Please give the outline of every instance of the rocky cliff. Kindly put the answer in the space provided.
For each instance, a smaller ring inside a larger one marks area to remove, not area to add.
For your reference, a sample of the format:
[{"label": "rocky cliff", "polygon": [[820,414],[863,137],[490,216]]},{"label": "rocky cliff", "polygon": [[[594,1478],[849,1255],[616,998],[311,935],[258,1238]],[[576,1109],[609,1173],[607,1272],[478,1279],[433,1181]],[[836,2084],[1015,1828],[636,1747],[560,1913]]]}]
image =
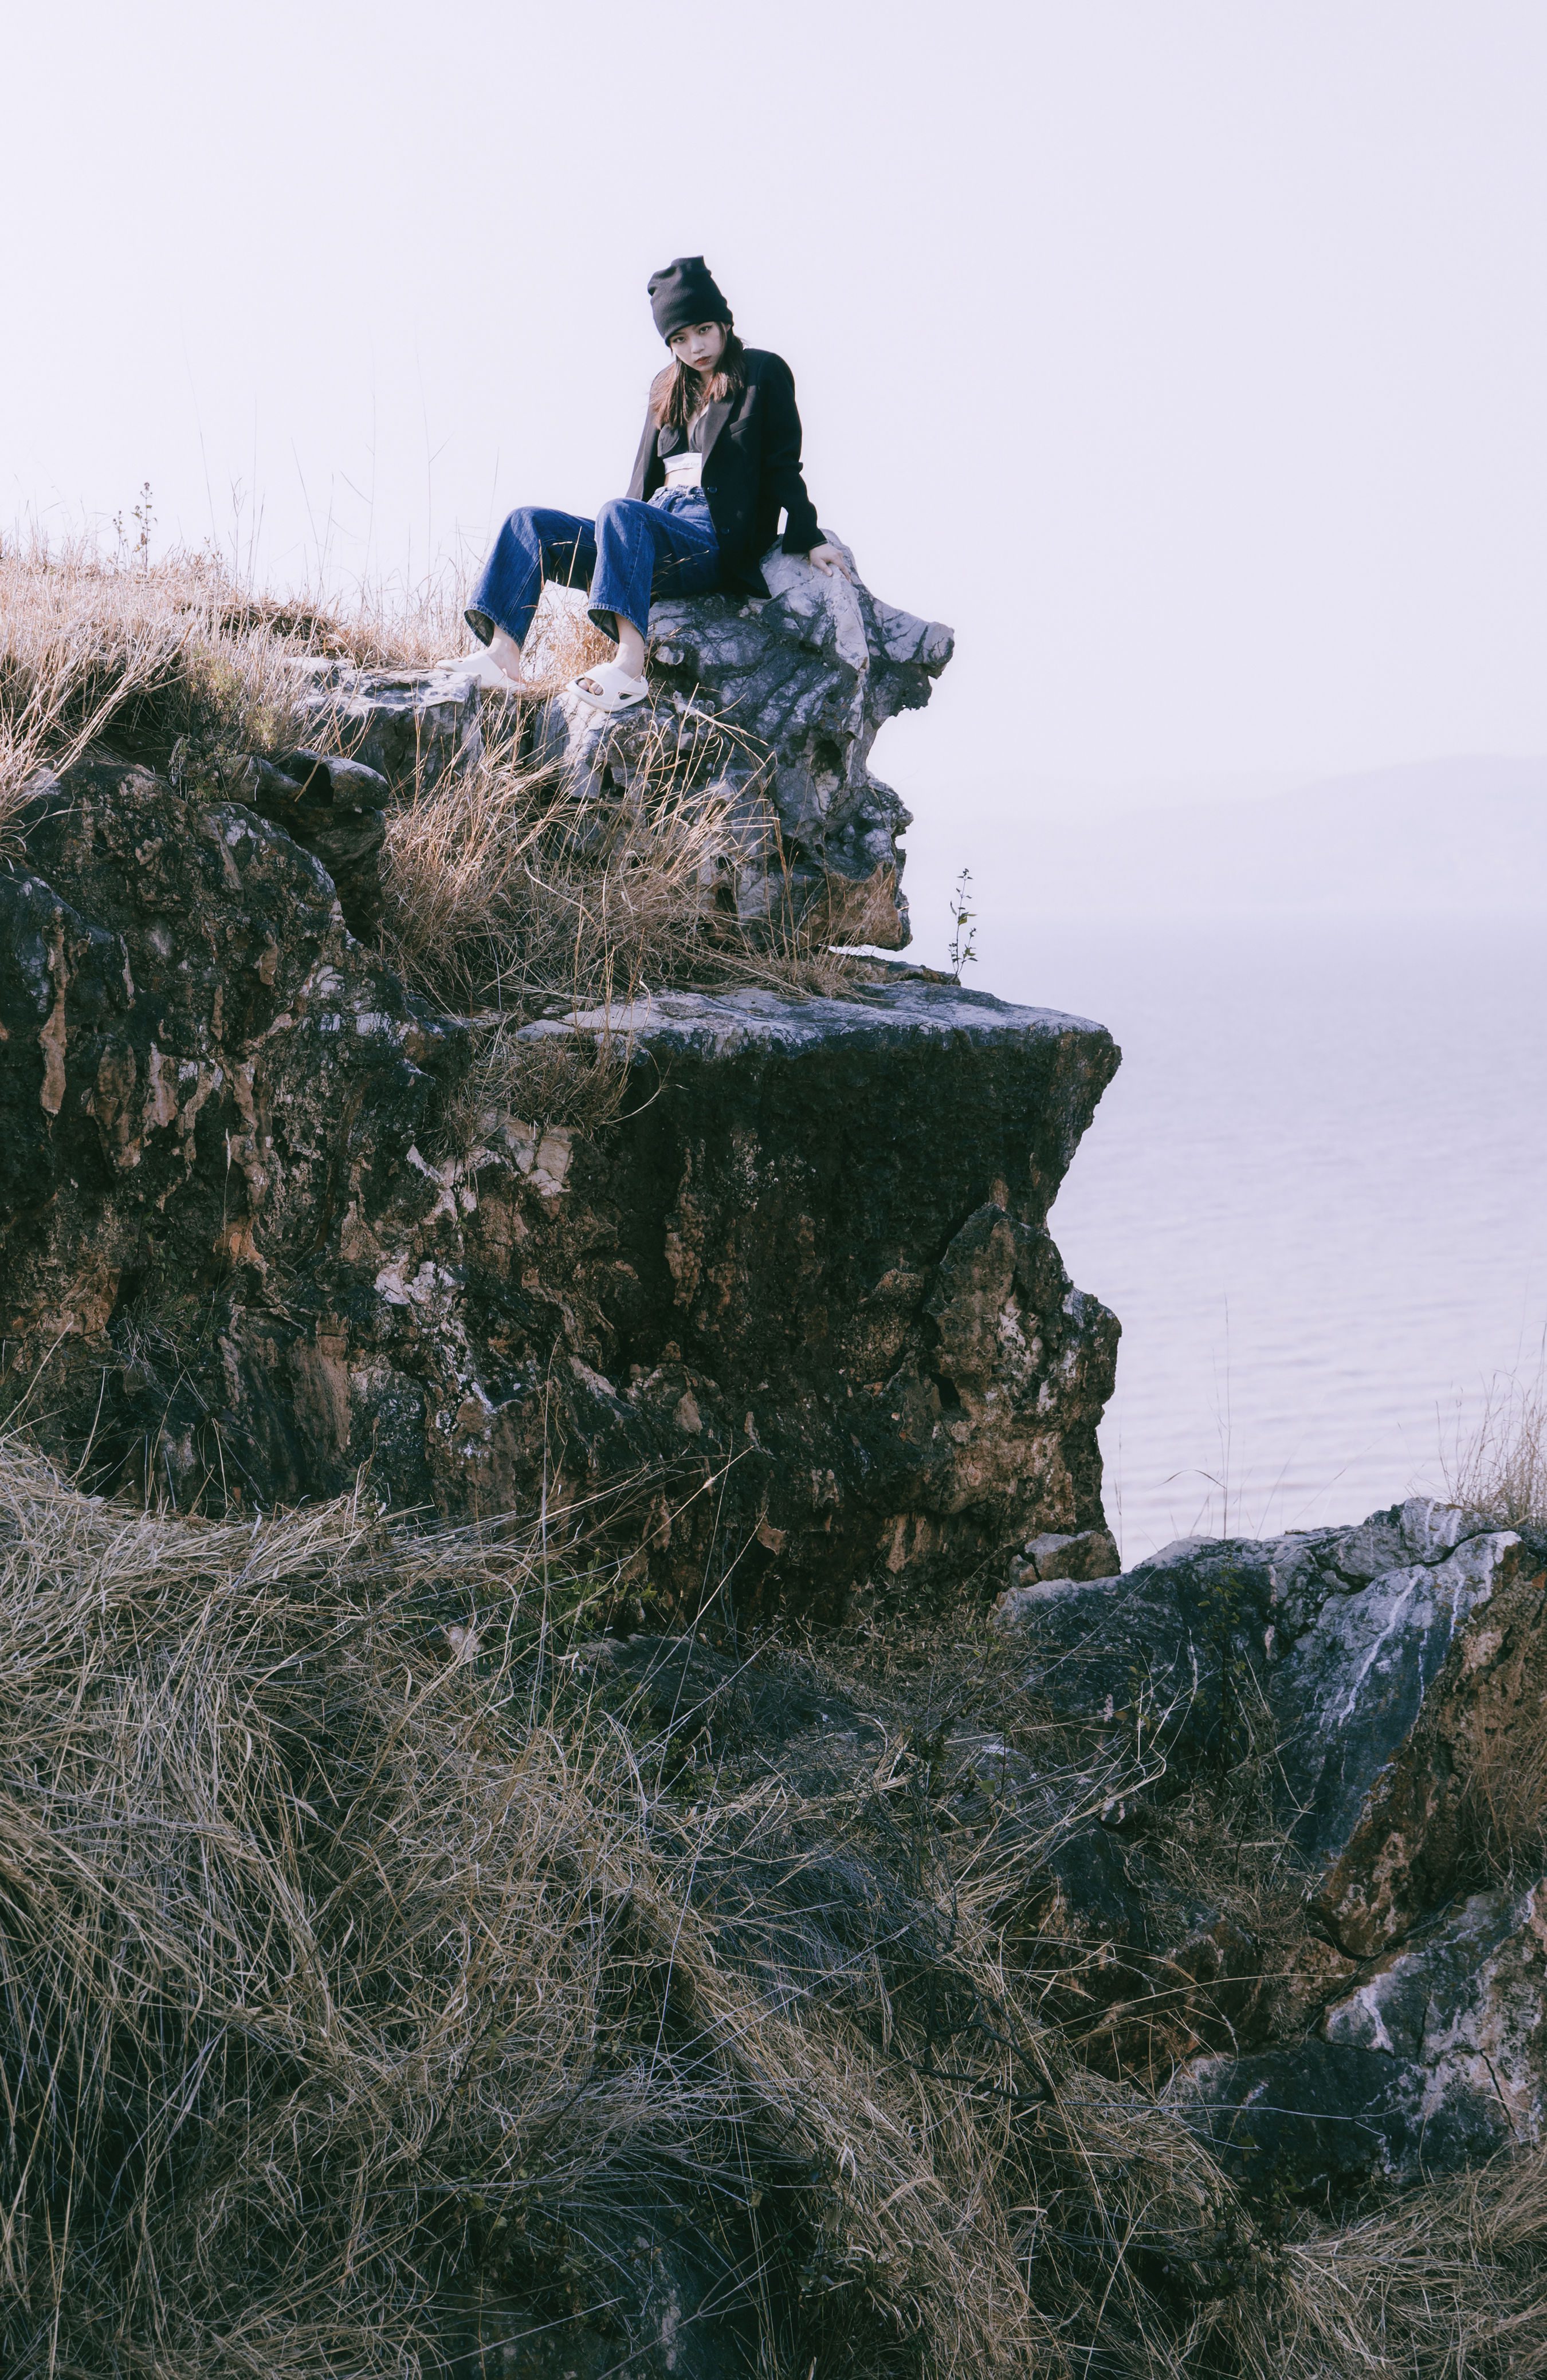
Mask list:
[{"label": "rocky cliff", "polygon": [[[648,712],[606,724],[567,699],[519,713],[471,667],[390,672],[308,659],[286,731],[259,750],[202,749],[135,714],[79,764],[36,780],[0,878],[0,1360],[9,1413],[94,1495],[0,1441],[6,1850],[4,2168],[23,2285],[0,2296],[6,2366],[241,2370],[325,2352],[331,2367],[687,2379],[993,2370],[1158,2379],[1539,2369],[1547,2295],[1547,1537],[1424,1500],[1273,1542],[1188,1540],[1124,1573],[1102,1516],[1096,1426],[1113,1378],[1116,1321],[1066,1276],[1046,1218],[1118,1054],[1099,1025],[1008,1005],[893,962],[852,965],[838,991],[724,978],[457,1010],[410,989],[382,940],[384,849],[406,805],[470,798],[491,744],[566,783],[565,847],[604,854],[661,772],[713,821],[699,892],[738,936],[782,923],[900,940],[896,804],[868,765],[883,718],[927,695],[949,635],[795,569],[762,604],[662,607]],[[585,1130],[516,1090],[571,1079],[611,1087]]]},{"label": "rocky cliff", "polygon": [[[1102,1027],[873,967],[842,1000],[753,989],[679,991],[510,1021],[514,1050],[603,1050],[626,1075],[617,1119],[591,1135],[484,1103],[459,1139],[446,1126],[489,1021],[435,1012],[349,929],[371,925],[383,808],[476,759],[486,701],[470,674],[351,678],[328,662],[303,672],[316,733],[350,746],[222,759],[213,783],[104,753],[35,788],[18,864],[1,879],[4,1145],[0,1159],[0,1322],[8,1389],[43,1440],[94,1481],[191,1506],[249,1509],[336,1493],[362,1477],[389,1503],[459,1517],[623,1495],[640,1587],[683,1602],[728,1574],[737,1610],[787,1602],[833,1617],[866,1602],[997,1592],[1008,1550],[1029,1536],[1102,1524],[1096,1423],[1111,1385],[1116,1323],[1065,1276],[1045,1215],[1118,1054]],[[793,587],[765,603],[661,606],[653,620],[662,687],[652,716],[604,724],[554,705],[523,731],[541,752],[565,737],[583,820],[628,801],[638,738],[677,736],[684,770],[713,722],[721,799],[733,719],[737,775],[724,863],[741,916],[766,901],[771,848],[810,895],[838,880],[894,920],[895,802],[868,776],[869,746],[889,710],[924,698],[949,637],[852,591]]]}]

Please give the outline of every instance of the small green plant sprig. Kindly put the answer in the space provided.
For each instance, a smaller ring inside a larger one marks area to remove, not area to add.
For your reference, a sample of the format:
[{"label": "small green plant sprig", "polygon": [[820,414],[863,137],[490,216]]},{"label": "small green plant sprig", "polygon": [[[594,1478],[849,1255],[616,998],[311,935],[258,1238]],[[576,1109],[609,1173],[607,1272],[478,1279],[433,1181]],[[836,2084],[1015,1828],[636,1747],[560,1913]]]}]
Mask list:
[{"label": "small green plant sprig", "polygon": [[965,965],[977,963],[976,940],[976,913],[968,905],[971,870],[964,867],[959,875],[951,898],[949,912],[953,922],[954,931],[948,953],[951,970],[959,981]]}]

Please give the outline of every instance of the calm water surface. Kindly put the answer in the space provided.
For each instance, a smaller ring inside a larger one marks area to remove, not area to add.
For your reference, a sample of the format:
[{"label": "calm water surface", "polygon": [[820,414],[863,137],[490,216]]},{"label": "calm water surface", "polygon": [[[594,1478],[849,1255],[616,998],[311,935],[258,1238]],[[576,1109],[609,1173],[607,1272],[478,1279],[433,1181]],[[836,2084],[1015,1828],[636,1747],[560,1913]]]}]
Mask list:
[{"label": "calm water surface", "polygon": [[1074,1279],[1115,1309],[1124,1326],[1116,1395],[1102,1430],[1108,1510],[1129,1561],[1177,1535],[1348,1521],[1439,1478],[1440,1444],[1454,1444],[1458,1396],[1475,1411],[1485,1378],[1504,1370],[1535,1376],[1547,1307],[1547,922],[1460,918],[1310,921],[1280,916],[1248,920],[1038,924],[1013,945],[997,939],[992,990],[1101,1019],[1126,1053],[1053,1211],[1053,1230]]}]

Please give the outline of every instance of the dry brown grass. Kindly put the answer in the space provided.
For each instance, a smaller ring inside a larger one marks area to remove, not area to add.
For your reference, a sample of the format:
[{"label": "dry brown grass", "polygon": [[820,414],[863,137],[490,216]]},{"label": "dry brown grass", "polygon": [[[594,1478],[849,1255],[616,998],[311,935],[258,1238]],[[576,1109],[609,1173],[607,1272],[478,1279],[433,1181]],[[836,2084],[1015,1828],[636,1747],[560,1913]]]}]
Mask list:
[{"label": "dry brown grass", "polygon": [[107,566],[84,549],[55,553],[37,548],[8,550],[0,558],[0,832],[25,800],[28,782],[42,766],[65,767],[94,740],[152,720],[168,749],[183,735],[262,752],[284,740],[293,726],[284,660],[305,642],[252,617],[217,568],[198,557],[181,555],[149,571]]},{"label": "dry brown grass", "polygon": [[[87,539],[51,546],[37,539],[9,541],[0,551],[0,820],[16,813],[27,779],[43,764],[58,770],[99,738],[163,767],[181,742],[183,762],[192,770],[235,752],[268,752],[303,738],[290,662],[319,654],[367,669],[426,666],[471,645],[459,608],[459,587],[448,577],[397,601],[364,589],[352,604],[269,596],[240,580],[213,552],[175,551],[159,561],[109,560]],[[562,613],[547,622],[554,667],[562,666],[572,628]]]},{"label": "dry brown grass", "polygon": [[617,1118],[625,1105],[628,1086],[628,1041],[626,1032],[580,1035],[560,1031],[533,1035],[506,1022],[483,1023],[471,1065],[445,1111],[444,1123],[448,1146],[465,1153],[497,1134],[505,1119],[519,1119],[539,1138],[554,1126],[592,1135]]},{"label": "dry brown grass", "polygon": [[[6,2372],[394,2372],[433,2351],[451,2299],[483,2277],[528,2302],[605,2303],[611,2237],[657,2204],[720,2229],[748,2304],[799,2326],[802,2282],[788,2272],[791,2234],[828,2316],[880,2311],[892,2336],[927,2337],[940,2369],[1021,2368],[1045,2331],[1020,2282],[1007,2215],[989,2190],[1033,2041],[977,2060],[965,2088],[872,2047],[795,1965],[769,1994],[700,1884],[777,1862],[787,1817],[773,1781],[686,1803],[680,1767],[565,1661],[575,1609],[604,1588],[545,1547],[461,1536],[395,1546],[347,1504],[242,1530],[128,1514],[74,1496],[12,1447],[0,1468],[4,2025],[0,2057],[12,2119],[0,2191]],[[997,2081],[1011,2095],[981,2127],[972,2102]],[[1185,2188],[1173,2219],[1198,2214]]]},{"label": "dry brown grass", "polygon": [[14,540],[0,550],[0,830],[25,800],[27,781],[43,765],[60,770],[99,739],[152,765],[199,771],[238,752],[265,753],[303,739],[290,662],[323,654],[365,667],[407,666],[438,658],[468,643],[465,628],[449,623],[447,589],[436,589],[394,611],[365,594],[350,611],[305,600],[270,598],[243,584],[213,552],[177,551],[152,564],[108,560],[85,539],[56,546]]},{"label": "dry brown grass", "polygon": [[[1547,2188],[1535,2160],[1429,2192],[1349,2229],[1263,2241],[1199,2144],[1144,2093],[1090,2072],[1041,2013],[1041,1985],[1006,1957],[1005,1922],[1051,1828],[1079,1823],[1112,1779],[1071,1773],[1040,1839],[987,1803],[981,1824],[942,1824],[934,1753],[894,1709],[858,1740],[839,1726],[791,1731],[792,1698],[842,1694],[842,1679],[774,1651],[698,1673],[671,1645],[622,1658],[589,1637],[620,1583],[589,1562],[578,1524],[405,1536],[348,1502],[238,1528],[129,1512],[77,1495],[14,1442],[0,1445],[0,2368],[17,2380],[404,2374],[439,2369],[470,2302],[577,2360],[588,2336],[627,2360],[632,2240],[698,2257],[763,2375],[1035,2374],[1306,2380],[1345,2374],[1492,2375],[1542,2371]],[[535,2342],[513,2368],[546,2370]]]},{"label": "dry brown grass", "polygon": [[387,938],[394,955],[406,976],[432,997],[455,1006],[494,1005],[520,1015],[534,1002],[557,994],[581,1008],[624,1003],[651,983],[689,978],[708,953],[713,904],[707,881],[725,833],[725,804],[716,794],[684,785],[665,765],[635,800],[603,809],[579,800],[565,770],[523,767],[515,729],[493,735],[477,769],[404,805],[389,820],[385,867]]},{"label": "dry brown grass", "polygon": [[1518,1373],[1498,1374],[1485,1387],[1480,1412],[1458,1406],[1447,1446],[1442,1448],[1440,1465],[1447,1500],[1480,1512],[1502,1527],[1547,1527],[1547,1370],[1540,1362],[1535,1376],[1524,1379]]},{"label": "dry brown grass", "polygon": [[[855,921],[839,900],[831,914],[802,921],[787,901],[754,930],[739,923],[720,896],[725,860],[734,844],[733,801],[721,769],[731,737],[713,729],[691,753],[660,734],[639,759],[623,801],[594,803],[565,767],[528,765],[520,722],[510,713],[487,724],[485,751],[476,769],[409,799],[390,817],[384,862],[386,948],[404,975],[432,998],[454,1006],[523,1016],[556,1000],[576,1010],[623,1011],[644,992],[669,985],[734,986],[747,983],[830,994],[853,982],[862,965],[830,947],[830,937]],[[531,640],[542,683],[563,684],[593,655],[556,605],[551,638]]]},{"label": "dry brown grass", "polygon": [[[827,944],[867,929],[842,910],[802,925],[786,913],[754,933],[738,927],[716,893],[727,844],[727,803],[713,776],[721,732],[688,761],[665,739],[641,761],[622,808],[589,806],[561,771],[523,768],[514,714],[499,726],[494,710],[486,759],[470,778],[408,799],[392,815],[386,856],[387,953],[432,998],[525,1014],[533,1003],[621,1004],[662,982],[761,982],[821,990],[841,988],[856,969]],[[40,768],[62,769],[95,742],[214,789],[234,755],[335,741],[324,722],[298,712],[293,662],[321,654],[368,667],[414,667],[469,647],[450,579],[396,607],[364,595],[352,610],[265,596],[238,583],[212,555],[177,553],[147,568],[109,565],[85,546],[53,552],[34,544],[0,552],[0,836],[17,815]],[[527,653],[529,679],[548,695],[610,649],[573,601],[548,589]]]},{"label": "dry brown grass", "polygon": [[[615,656],[615,645],[591,624],[584,601],[569,592],[551,586],[544,589],[530,630],[522,650],[522,681],[541,699],[560,693],[581,671]],[[470,635],[463,623],[464,641]]]},{"label": "dry brown grass", "polygon": [[1284,2369],[1425,2380],[1539,2380],[1547,2371],[1547,2160],[1538,2152],[1407,2192],[1397,2204],[1343,2228],[1323,2228],[1285,2242],[1282,2251]]}]

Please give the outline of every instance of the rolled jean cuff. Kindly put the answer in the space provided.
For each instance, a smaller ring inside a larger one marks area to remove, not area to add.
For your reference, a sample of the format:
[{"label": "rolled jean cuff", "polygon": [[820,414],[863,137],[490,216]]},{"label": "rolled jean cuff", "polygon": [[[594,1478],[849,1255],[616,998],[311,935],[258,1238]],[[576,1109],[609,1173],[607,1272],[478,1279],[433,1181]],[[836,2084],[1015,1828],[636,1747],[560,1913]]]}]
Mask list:
[{"label": "rolled jean cuff", "polygon": [[592,604],[588,607],[588,616],[591,624],[603,634],[615,641],[618,640],[618,620],[625,620],[634,626],[642,638],[648,638],[648,604],[644,619],[637,619],[632,612],[620,603],[606,606]]}]

